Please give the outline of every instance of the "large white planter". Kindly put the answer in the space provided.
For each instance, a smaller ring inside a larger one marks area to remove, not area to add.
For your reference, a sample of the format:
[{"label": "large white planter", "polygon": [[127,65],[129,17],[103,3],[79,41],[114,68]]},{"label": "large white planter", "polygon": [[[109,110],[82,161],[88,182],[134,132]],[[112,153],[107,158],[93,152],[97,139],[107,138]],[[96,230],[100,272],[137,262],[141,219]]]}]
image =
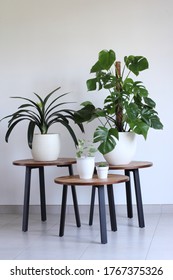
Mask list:
[{"label": "large white planter", "polygon": [[114,150],[104,155],[105,160],[111,165],[119,165],[126,164],[130,163],[133,159],[136,151],[136,134],[132,132],[120,132],[119,135],[119,139],[115,147]]},{"label": "large white planter", "polygon": [[91,179],[93,176],[95,165],[95,157],[80,157],[82,158],[77,158],[77,171],[79,175],[80,178],[83,179]]},{"label": "large white planter", "polygon": [[34,160],[39,161],[50,161],[57,160],[58,156],[59,158],[60,148],[60,138],[59,134],[34,134],[32,145],[32,155]]}]

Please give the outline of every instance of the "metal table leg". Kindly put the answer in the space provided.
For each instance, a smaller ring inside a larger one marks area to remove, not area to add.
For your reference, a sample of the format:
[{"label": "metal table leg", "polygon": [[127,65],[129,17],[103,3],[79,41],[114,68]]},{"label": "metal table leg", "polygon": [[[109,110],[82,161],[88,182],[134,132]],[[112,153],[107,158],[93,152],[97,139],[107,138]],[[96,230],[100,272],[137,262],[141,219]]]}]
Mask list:
[{"label": "metal table leg", "polygon": [[107,235],[106,218],[106,214],[105,203],[104,186],[99,186],[98,189],[99,206],[100,225],[101,241],[102,244],[106,244],[107,242]]},{"label": "metal table leg", "polygon": [[134,169],[133,172],[134,177],[134,181],[136,197],[137,209],[138,215],[139,227],[143,228],[144,227],[145,227],[144,217],[143,208],[142,199],[141,190],[139,174],[139,170],[138,169]]},{"label": "metal table leg", "polygon": [[25,179],[24,196],[23,213],[23,218],[22,229],[25,233],[28,229],[28,225],[29,209],[30,192],[31,173],[31,169],[33,168],[27,167],[26,166]]},{"label": "metal table leg", "polygon": [[112,185],[108,185],[107,188],[108,197],[109,207],[110,216],[111,226],[112,231],[117,231],[117,227],[116,216],[115,209],[114,196],[113,187]]},{"label": "metal table leg", "polygon": [[41,204],[40,202],[41,210],[41,219],[42,221],[46,221],[46,205],[45,190],[45,184],[44,171],[44,167],[39,167],[39,174],[40,190],[40,200]]},{"label": "metal table leg", "polygon": [[[82,226],[81,225],[79,211],[77,197],[76,193],[76,189],[74,185],[71,185],[71,188],[73,200],[75,215],[77,228],[78,227]],[[72,165],[69,165],[68,167],[69,171],[69,175],[73,175],[73,170]]]},{"label": "metal table leg", "polygon": [[95,197],[95,193],[96,189],[95,186],[92,186],[91,200],[90,207],[89,222],[90,227],[93,223],[94,208]]},{"label": "metal table leg", "polygon": [[128,218],[132,218],[133,216],[132,200],[131,191],[131,185],[130,176],[130,172],[129,170],[125,170],[125,175],[129,177],[129,181],[126,182],[126,193],[127,209],[127,214]]},{"label": "metal table leg", "polygon": [[62,200],[61,209],[60,224],[59,235],[61,238],[64,234],[65,220],[66,213],[66,209],[67,195],[68,187],[67,185],[63,185],[63,189]]}]

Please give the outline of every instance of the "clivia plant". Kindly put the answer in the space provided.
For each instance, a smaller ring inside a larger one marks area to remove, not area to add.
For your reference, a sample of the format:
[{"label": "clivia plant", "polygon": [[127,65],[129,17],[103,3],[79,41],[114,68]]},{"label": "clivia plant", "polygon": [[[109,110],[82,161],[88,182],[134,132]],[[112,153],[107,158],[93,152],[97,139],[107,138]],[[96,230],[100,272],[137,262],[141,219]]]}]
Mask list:
[{"label": "clivia plant", "polygon": [[[5,137],[6,142],[8,142],[11,133],[16,125],[21,122],[26,121],[28,122],[27,136],[28,142],[29,147],[32,148],[32,143],[34,132],[37,126],[41,134],[47,134],[49,129],[53,124],[58,123],[66,127],[70,134],[73,140],[75,145],[77,145],[78,141],[74,131],[70,124],[70,120],[74,122],[74,110],[64,107],[72,102],[61,101],[68,93],[61,94],[57,96],[53,99],[51,99],[54,94],[60,89],[60,86],[46,95],[44,99],[39,95],[35,92],[34,94],[37,99],[36,101],[28,98],[16,96],[10,98],[18,99],[24,101],[18,108],[15,112],[7,116],[2,119],[9,119],[8,124],[8,128]],[[84,132],[83,125],[79,123],[78,125],[82,132]]]}]

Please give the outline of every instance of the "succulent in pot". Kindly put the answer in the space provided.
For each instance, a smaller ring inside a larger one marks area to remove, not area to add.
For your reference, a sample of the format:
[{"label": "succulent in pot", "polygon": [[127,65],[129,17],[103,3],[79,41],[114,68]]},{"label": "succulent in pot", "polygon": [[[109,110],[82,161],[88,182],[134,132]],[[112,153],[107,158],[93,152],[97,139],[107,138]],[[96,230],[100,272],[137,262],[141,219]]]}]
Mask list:
[{"label": "succulent in pot", "polygon": [[[74,122],[74,110],[67,108],[66,109],[66,105],[73,102],[60,101],[69,93],[60,94],[53,99],[51,99],[53,95],[59,90],[60,90],[60,86],[46,95],[44,99],[39,95],[35,92],[34,94],[37,99],[37,101],[24,97],[15,96],[10,98],[19,99],[26,102],[21,104],[15,112],[7,116],[2,119],[9,119],[8,124],[8,128],[5,137],[6,142],[8,142],[11,133],[16,125],[21,122],[26,121],[28,122],[27,137],[29,147],[37,152],[47,140],[49,133],[48,134],[49,129],[53,124],[58,123],[62,125],[67,129],[71,136],[73,140],[75,145],[77,145],[78,141],[74,131],[70,123],[70,121]],[[57,159],[59,152],[60,148],[56,146],[56,152],[52,151],[53,158],[50,157],[52,146],[54,142],[54,135],[50,134],[51,139],[50,146],[46,148],[43,145],[43,150],[49,154],[48,160],[52,160]],[[37,139],[38,134],[34,134],[36,126],[39,130],[41,135],[44,136],[40,145],[40,142],[36,148],[33,147],[34,142],[37,142],[36,137]],[[47,160],[43,157],[36,156],[36,160]],[[78,125],[82,132],[84,132],[83,125],[79,123]],[[59,144],[59,136],[57,135],[55,136],[56,140],[58,146]]]},{"label": "succulent in pot", "polygon": [[108,163],[106,162],[100,162],[96,164],[96,169],[98,178],[102,179],[106,179],[108,175],[109,167]]},{"label": "succulent in pot", "polygon": [[149,128],[158,129],[162,129],[163,127],[155,107],[156,107],[156,103],[151,98],[148,91],[141,81],[134,80],[130,75],[131,74],[138,76],[140,72],[148,69],[149,65],[148,61],[145,57],[132,55],[124,57],[124,65],[121,71],[121,62],[116,60],[116,53],[112,50],[103,50],[99,52],[97,62],[92,67],[90,72],[95,76],[92,78],[87,80],[86,84],[87,84],[88,91],[103,90],[108,92],[108,94],[104,100],[102,108],[97,107],[90,101],[86,101],[81,104],[82,108],[75,113],[75,117],[76,123],[90,122],[97,118],[100,122],[100,124],[96,129],[93,136],[94,142],[99,142],[98,150],[104,155],[105,155],[112,151],[119,141],[120,134],[125,132],[143,135],[146,140]]}]

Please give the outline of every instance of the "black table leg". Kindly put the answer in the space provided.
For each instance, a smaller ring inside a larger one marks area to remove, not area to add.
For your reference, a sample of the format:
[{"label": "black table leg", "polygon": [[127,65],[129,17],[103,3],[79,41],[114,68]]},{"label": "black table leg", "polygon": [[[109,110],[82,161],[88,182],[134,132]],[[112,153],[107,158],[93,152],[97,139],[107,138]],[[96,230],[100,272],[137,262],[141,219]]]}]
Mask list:
[{"label": "black table leg", "polygon": [[26,166],[25,179],[24,197],[23,214],[23,220],[22,229],[25,233],[28,229],[28,225],[29,209],[30,192],[31,173],[31,168]]},{"label": "black table leg", "polygon": [[93,223],[94,208],[95,196],[96,187],[92,186],[91,200],[90,207],[89,222],[90,227]]},{"label": "black table leg", "polygon": [[62,200],[61,209],[60,224],[59,236],[61,236],[61,238],[64,234],[65,221],[66,211],[67,194],[68,187],[67,185],[63,185],[63,189]]},{"label": "black table leg", "polygon": [[40,200],[41,204],[40,202],[41,210],[41,219],[42,221],[46,221],[46,205],[45,190],[45,184],[44,171],[44,167],[39,167],[39,174],[40,190]]},{"label": "black table leg", "polygon": [[131,189],[130,173],[130,171],[129,170],[125,170],[125,175],[129,177],[129,181],[126,182],[126,193],[127,209],[127,214],[128,218],[132,218],[133,216],[132,200]]},{"label": "black table leg", "polygon": [[[80,227],[81,225],[79,211],[77,197],[76,193],[76,189],[74,185],[71,185],[71,188],[73,200],[74,209],[75,213],[76,223],[77,227]],[[69,175],[73,175],[73,170],[72,165],[70,165],[68,166],[69,170]]]},{"label": "black table leg", "polygon": [[145,227],[144,217],[143,208],[142,199],[141,190],[139,174],[139,170],[138,169],[134,169],[136,170],[133,170],[134,179],[135,189],[136,197],[137,209],[138,215],[139,227],[143,228],[144,227]]},{"label": "black table leg", "polygon": [[106,244],[107,242],[107,235],[106,218],[106,214],[105,203],[104,186],[99,186],[98,189],[99,206],[100,225],[101,241],[102,244]]},{"label": "black table leg", "polygon": [[114,196],[113,187],[112,185],[108,185],[107,188],[108,197],[109,205],[110,218],[111,224],[111,230],[113,231],[117,231],[117,227],[116,216],[115,209]]}]

